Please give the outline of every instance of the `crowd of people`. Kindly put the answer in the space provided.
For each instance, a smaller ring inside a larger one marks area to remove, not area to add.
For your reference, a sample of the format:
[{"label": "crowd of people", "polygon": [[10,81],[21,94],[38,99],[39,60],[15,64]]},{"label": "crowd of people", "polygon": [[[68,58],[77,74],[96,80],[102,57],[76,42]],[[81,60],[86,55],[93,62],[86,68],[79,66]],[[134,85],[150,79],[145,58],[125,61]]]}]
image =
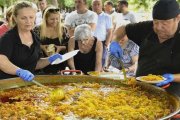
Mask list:
[{"label": "crowd of people", "polygon": [[[116,61],[121,60],[124,64],[126,72],[130,72],[135,76],[141,76],[150,74],[163,75],[167,79],[161,83],[157,84],[158,87],[172,82],[172,86],[167,89],[171,92],[174,92],[180,96],[180,62],[179,64],[180,55],[178,47],[180,44],[178,40],[180,36],[180,30],[179,25],[180,17],[179,13],[180,13],[179,5],[176,0],[158,0],[153,8],[153,20],[151,21],[138,22],[134,13],[128,10],[128,2],[125,0],[120,0],[116,3],[118,8],[114,9],[114,4],[112,1],[108,0],[103,3],[102,0],[92,0],[92,10],[88,9],[87,0],[75,0],[75,10],[70,13],[66,16],[64,21],[62,21],[60,9],[52,5],[48,5],[46,0],[38,0],[38,8],[35,3],[24,1],[18,2],[12,6],[10,6],[6,12],[6,21],[0,27],[0,79],[10,78],[18,76],[24,80],[29,81],[33,80],[35,74],[56,74],[60,71],[68,67],[72,70],[81,70],[85,75],[90,71],[105,71],[111,66],[121,70],[122,66]],[[51,65],[51,63],[57,59],[62,59],[62,55],[66,53],[78,49],[79,51],[77,55],[62,63],[57,65]],[[108,58],[113,55],[113,59]]]}]

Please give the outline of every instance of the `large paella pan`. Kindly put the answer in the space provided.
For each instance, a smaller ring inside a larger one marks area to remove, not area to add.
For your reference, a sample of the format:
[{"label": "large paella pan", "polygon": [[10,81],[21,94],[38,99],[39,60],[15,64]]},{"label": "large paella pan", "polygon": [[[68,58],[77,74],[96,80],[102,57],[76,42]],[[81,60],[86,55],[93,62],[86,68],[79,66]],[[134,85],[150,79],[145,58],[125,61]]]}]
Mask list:
[{"label": "large paella pan", "polygon": [[[114,119],[121,120],[119,119],[143,120],[166,119],[170,118],[176,114],[180,111],[180,100],[177,96],[169,94],[162,89],[151,85],[138,82],[133,84],[111,79],[94,77],[90,76],[65,76],[55,75],[47,76],[36,76],[36,80],[46,85],[46,87],[39,87],[30,82],[25,82],[18,78],[15,78],[3,80],[0,81],[0,119],[34,119],[49,119],[56,120],[63,119],[67,120],[90,119],[90,120],[95,119]],[[57,89],[63,90],[54,95],[55,94],[51,92]]]}]

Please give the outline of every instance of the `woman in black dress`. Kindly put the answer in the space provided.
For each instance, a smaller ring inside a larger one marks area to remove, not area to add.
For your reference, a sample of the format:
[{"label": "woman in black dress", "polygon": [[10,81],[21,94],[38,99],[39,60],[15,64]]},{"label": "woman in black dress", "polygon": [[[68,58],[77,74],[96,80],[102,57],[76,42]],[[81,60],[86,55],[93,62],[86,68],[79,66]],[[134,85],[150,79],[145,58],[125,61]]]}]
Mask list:
[{"label": "woman in black dress", "polygon": [[68,61],[69,66],[73,71],[73,69],[80,70],[85,74],[90,71],[101,71],[102,69],[102,59],[103,49],[102,42],[98,40],[97,39],[97,38],[92,35],[92,31],[90,26],[86,24],[81,24],[83,25],[80,25],[75,28],[74,37],[69,40],[68,49],[68,51],[72,51],[78,49],[81,51],[75,56],[69,60]]},{"label": "woman in black dress", "polygon": [[34,25],[36,10],[34,7],[33,3],[27,1],[23,1],[16,4],[15,4],[13,12],[13,18],[15,22],[15,27],[13,28],[9,31],[2,37],[0,39],[0,79],[3,79],[18,76],[24,80],[29,81],[31,81],[34,77],[33,73],[34,73],[36,69],[40,69],[45,67],[51,63],[58,58],[62,58],[63,57],[59,54],[55,54],[50,56],[46,58],[40,58],[40,48],[39,39],[36,35],[31,29],[35,26]]},{"label": "woman in black dress", "polygon": [[[43,18],[42,22],[40,26],[35,27],[34,31],[37,33],[40,38],[40,39],[42,54],[45,57],[47,57],[55,53],[59,53],[62,54],[66,53],[67,39],[68,41],[68,39],[64,33],[63,35],[64,30],[61,23],[60,13],[59,9],[52,6],[47,8],[46,8],[43,13]],[[56,65],[49,65],[43,69],[44,74],[55,74],[60,70],[64,70],[66,66],[66,62],[63,62],[63,63]]]}]

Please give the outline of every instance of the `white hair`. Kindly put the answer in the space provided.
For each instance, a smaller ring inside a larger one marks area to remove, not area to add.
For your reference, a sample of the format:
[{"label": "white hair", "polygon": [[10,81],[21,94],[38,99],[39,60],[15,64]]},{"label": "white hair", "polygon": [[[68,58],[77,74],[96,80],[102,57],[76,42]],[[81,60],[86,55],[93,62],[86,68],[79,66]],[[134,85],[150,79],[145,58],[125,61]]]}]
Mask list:
[{"label": "white hair", "polygon": [[81,24],[83,25],[79,25],[75,28],[74,35],[74,39],[77,40],[83,40],[88,38],[92,36],[92,30],[90,26],[86,24]]}]

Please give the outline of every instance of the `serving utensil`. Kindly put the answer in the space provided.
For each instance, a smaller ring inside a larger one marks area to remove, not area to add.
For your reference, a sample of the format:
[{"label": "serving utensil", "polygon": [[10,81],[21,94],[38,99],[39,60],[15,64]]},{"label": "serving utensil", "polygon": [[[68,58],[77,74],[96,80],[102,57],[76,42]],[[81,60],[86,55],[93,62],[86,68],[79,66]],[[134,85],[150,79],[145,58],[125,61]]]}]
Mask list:
[{"label": "serving utensil", "polygon": [[116,59],[118,63],[118,65],[119,63],[122,68],[123,76],[124,76],[124,80],[127,80],[127,77],[125,69],[124,64],[120,58],[118,58],[115,56],[111,54],[110,53],[109,58],[111,62],[113,59]]},{"label": "serving utensil", "polygon": [[41,87],[45,87],[46,86],[40,83],[35,80],[32,80],[33,83]]},{"label": "serving utensil", "polygon": [[[50,90],[50,97],[51,101],[56,102],[64,99],[65,98],[65,94],[63,90],[59,88],[57,89],[51,90],[51,89],[47,87],[48,88],[45,88]],[[40,83],[35,80],[32,80],[33,83],[41,87],[46,87],[46,86]]]}]

